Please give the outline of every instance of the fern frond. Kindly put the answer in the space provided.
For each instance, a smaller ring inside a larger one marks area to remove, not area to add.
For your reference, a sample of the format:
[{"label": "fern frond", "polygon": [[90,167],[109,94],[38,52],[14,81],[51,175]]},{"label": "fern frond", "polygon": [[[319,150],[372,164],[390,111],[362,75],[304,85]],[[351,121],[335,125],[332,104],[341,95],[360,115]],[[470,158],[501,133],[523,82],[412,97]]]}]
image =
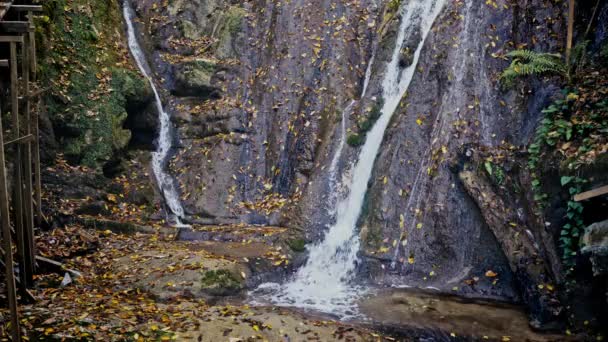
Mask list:
[{"label": "fern frond", "polygon": [[557,74],[562,75],[567,72],[567,68],[561,59],[561,55],[557,54],[536,52],[529,50],[515,50],[506,54],[506,56],[512,58],[512,62],[509,67],[504,70],[500,78],[504,85],[511,86],[516,78],[522,76],[526,76],[548,74]]}]

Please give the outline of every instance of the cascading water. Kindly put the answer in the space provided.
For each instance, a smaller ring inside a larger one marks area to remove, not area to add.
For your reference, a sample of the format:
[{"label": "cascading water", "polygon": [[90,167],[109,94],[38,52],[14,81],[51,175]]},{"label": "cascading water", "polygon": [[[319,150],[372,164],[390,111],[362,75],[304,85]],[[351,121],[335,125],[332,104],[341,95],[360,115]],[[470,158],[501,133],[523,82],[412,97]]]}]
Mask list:
[{"label": "cascading water", "polygon": [[154,174],[159,188],[169,210],[168,216],[173,215],[177,226],[182,225],[181,220],[185,214],[175,187],[173,179],[164,169],[166,159],[171,149],[172,145],[171,127],[170,116],[165,111],[156,87],[151,77],[148,72],[149,68],[147,64],[145,56],[138,42],[133,25],[134,12],[128,0],[124,1],[123,13],[127,27],[128,41],[128,45],[139,69],[143,75],[149,82],[154,94],[157,111],[159,116],[160,130],[157,142],[157,150],[152,155],[152,165]]},{"label": "cascading water", "polygon": [[[269,300],[278,305],[293,306],[317,310],[347,317],[354,312],[356,299],[363,293],[363,288],[352,283],[360,244],[356,227],[361,212],[369,180],[371,176],[375,159],[381,144],[386,129],[392,116],[408,88],[416,69],[422,48],[434,22],[446,0],[412,0],[405,3],[401,9],[402,18],[391,61],[388,63],[382,85],[384,103],[381,116],[367,136],[354,169],[348,196],[337,204],[336,212],[337,216],[336,223],[329,229],[323,241],[310,247],[308,261],[289,282],[281,286],[274,284],[264,284],[259,288],[274,290]],[[403,43],[420,32],[421,39],[414,54],[412,64],[405,68],[399,67],[400,53]]]},{"label": "cascading water", "polygon": [[329,183],[331,190],[331,201],[330,205],[334,206],[338,198],[338,164],[341,158],[343,149],[344,149],[346,142],[346,117],[351,111],[354,105],[358,101],[352,100],[346,108],[342,111],[341,122],[340,138],[336,152],[333,158],[328,171],[329,175]]}]

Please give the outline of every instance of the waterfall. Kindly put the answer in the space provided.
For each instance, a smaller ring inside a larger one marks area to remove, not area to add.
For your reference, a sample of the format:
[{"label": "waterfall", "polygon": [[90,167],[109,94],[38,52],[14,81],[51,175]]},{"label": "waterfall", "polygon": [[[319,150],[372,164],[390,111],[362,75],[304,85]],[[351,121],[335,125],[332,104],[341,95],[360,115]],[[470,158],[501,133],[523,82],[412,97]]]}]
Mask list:
[{"label": "waterfall", "polygon": [[[337,217],[322,241],[309,247],[309,257],[307,262],[295,275],[291,280],[281,286],[277,284],[265,284],[260,287],[260,291],[271,290],[270,300],[277,305],[296,306],[346,316],[353,314],[356,300],[364,291],[362,287],[354,284],[353,280],[360,246],[357,224],[360,215],[377,154],[382,142],[384,134],[392,116],[408,88],[416,70],[419,58],[425,41],[446,0],[411,0],[403,3],[401,10],[401,22],[391,60],[387,65],[382,85],[382,92],[384,103],[380,117],[367,136],[365,143],[360,151],[357,163],[354,168],[348,196],[337,204],[336,211]],[[415,51],[411,65],[401,69],[399,63],[401,50],[405,42],[418,35],[421,39]]]},{"label": "waterfall", "polygon": [[[310,255],[307,264],[299,270],[293,279],[282,287],[271,299],[277,304],[291,305],[346,315],[351,311],[355,300],[362,289],[351,282],[356,264],[360,243],[356,225],[361,212],[369,180],[371,176],[375,159],[383,139],[384,133],[392,117],[408,87],[415,72],[422,48],[434,21],[443,6],[444,0],[413,0],[403,7],[401,24],[391,60],[388,64],[382,85],[384,103],[381,116],[368,135],[355,167],[348,197],[339,202],[336,209],[337,217],[336,223],[329,229],[323,241],[309,248]],[[400,51],[405,40],[410,38],[419,32],[421,33],[421,39],[415,52],[412,64],[404,69],[399,68]],[[366,75],[366,82],[369,77],[369,71]]]},{"label": "waterfall", "polygon": [[147,64],[145,55],[142,50],[138,42],[133,25],[134,12],[130,5],[129,1],[125,0],[124,3],[123,13],[127,27],[128,41],[128,45],[139,69],[143,75],[148,81],[153,91],[155,98],[156,107],[159,116],[160,130],[157,142],[157,150],[152,153],[152,164],[153,170],[158,186],[168,208],[168,216],[173,215],[176,222],[177,226],[181,226],[181,220],[185,214],[177,191],[173,179],[165,170],[165,163],[170,151],[172,147],[171,122],[168,113],[164,109],[160,96],[151,76],[148,72],[149,68]]}]

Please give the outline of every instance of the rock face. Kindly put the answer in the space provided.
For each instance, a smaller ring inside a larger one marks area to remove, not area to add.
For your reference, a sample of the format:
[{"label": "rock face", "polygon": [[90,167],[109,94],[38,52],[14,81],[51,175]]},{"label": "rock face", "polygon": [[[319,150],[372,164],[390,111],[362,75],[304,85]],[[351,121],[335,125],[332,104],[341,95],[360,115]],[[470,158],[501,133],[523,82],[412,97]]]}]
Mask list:
[{"label": "rock face", "polygon": [[[338,144],[342,112],[352,100],[357,100],[345,118],[349,133],[364,131],[374,106],[381,101],[380,83],[395,43],[400,16],[386,1],[337,2],[328,0],[258,1],[177,1],[143,0],[134,4],[140,20],[141,40],[146,42],[158,82],[163,85],[167,108],[174,117],[179,145],[170,165],[181,187],[183,203],[191,220],[218,223],[239,222],[288,225],[303,228],[309,240],[318,239],[332,220],[331,206],[346,189],[330,187],[327,173]],[[519,300],[518,289],[507,260],[478,205],[465,190],[452,165],[457,164],[461,147],[468,144],[498,147],[505,144],[528,145],[543,109],[558,87],[535,79],[518,85],[519,91],[502,89],[497,76],[509,63],[501,56],[513,49],[524,47],[541,51],[559,51],[565,39],[564,4],[537,0],[480,3],[469,0],[448,2],[425,43],[414,79],[387,131],[375,165],[360,226],[363,244],[361,273],[378,284],[432,287],[464,295]],[[339,179],[347,181],[360,144],[352,141],[337,164]],[[412,51],[420,39],[415,35],[401,46],[401,67],[412,64]],[[376,52],[366,96],[359,100],[369,59]],[[513,208],[522,222],[532,221],[528,208]],[[537,238],[543,233],[535,230],[529,233]],[[555,253],[550,250],[541,250],[541,254]]]},{"label": "rock face", "polygon": [[[332,138],[343,108],[358,93],[369,54],[371,31],[376,15],[371,5],[340,4],[330,1],[293,1],[289,3],[224,1],[173,2],[166,8],[153,1],[141,1],[134,5],[144,24],[139,30],[144,33],[141,39],[148,42],[158,75],[164,79],[168,106],[174,117],[181,146],[171,164],[182,189],[184,205],[190,215],[215,222],[245,221],[252,223],[279,223],[284,213],[297,220],[294,205],[309,187],[308,183],[316,177],[320,183],[326,182],[323,170],[331,158]],[[325,186],[317,186],[320,192],[311,193],[311,200],[318,204],[317,198],[328,196]]]},{"label": "rock face", "polygon": [[149,106],[153,97],[149,85],[131,68],[123,32],[119,29],[122,23],[121,11],[117,1],[75,1],[55,0],[45,2],[43,15],[38,19],[39,59],[39,81],[50,91],[42,93],[44,102],[41,118],[43,161],[55,160],[53,153],[63,153],[72,164],[98,168],[123,152],[133,140],[139,145],[152,145],[152,139],[157,129],[156,119],[151,119]]},{"label": "rock face", "polygon": [[[561,17],[563,9],[561,5],[543,5],[534,1],[518,1],[497,9],[490,5],[477,5],[470,1],[448,2],[426,43],[414,78],[409,90],[385,135],[368,194],[367,215],[361,220],[366,232],[364,239],[364,253],[372,262],[371,272],[380,283],[439,287],[447,291],[455,286],[463,292],[512,297],[511,277],[500,248],[475,204],[464,190],[457,176],[450,167],[450,161],[458,158],[458,148],[470,143],[497,147],[506,141],[516,145],[525,145],[531,137],[538,115],[552,93],[551,87],[525,86],[526,92],[504,91],[496,80],[506,63],[497,57],[521,44],[533,45],[528,39],[538,40],[534,47],[544,51],[555,51],[560,47],[563,21],[546,19]],[[475,277],[481,280],[474,287],[461,286],[463,281]],[[497,279],[484,277],[488,269],[500,275]],[[398,261],[395,269],[385,272],[393,260]],[[389,247],[387,252],[378,252],[383,247]]]}]

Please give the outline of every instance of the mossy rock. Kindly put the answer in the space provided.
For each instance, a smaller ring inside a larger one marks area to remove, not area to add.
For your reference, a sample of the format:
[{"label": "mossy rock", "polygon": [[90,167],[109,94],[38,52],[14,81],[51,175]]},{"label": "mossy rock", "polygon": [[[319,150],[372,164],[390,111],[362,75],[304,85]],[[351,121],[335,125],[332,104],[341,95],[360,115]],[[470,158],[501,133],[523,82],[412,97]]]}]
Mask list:
[{"label": "mossy rock", "polygon": [[201,281],[201,291],[212,296],[226,296],[235,295],[243,289],[243,284],[235,277],[233,273],[228,270],[221,269],[219,270],[210,270],[203,273]]},{"label": "mossy rock", "polygon": [[288,246],[295,252],[299,252],[300,253],[305,251],[306,249],[306,241],[302,239],[294,239],[287,241]]},{"label": "mossy rock", "polygon": [[219,96],[219,89],[212,85],[212,78],[217,70],[217,65],[212,61],[202,59],[183,63],[176,66],[175,79],[175,83],[171,93],[177,96],[194,96],[202,98],[213,98]]},{"label": "mossy rock", "polygon": [[364,136],[360,135],[362,134],[352,133],[354,134],[350,134],[347,138],[347,144],[353,147],[357,147],[363,145],[364,141]]},{"label": "mossy rock", "polygon": [[243,20],[247,14],[246,10],[241,7],[235,6],[231,6],[224,12],[222,20],[223,24],[219,30],[218,41],[215,47],[215,56],[221,59],[228,58],[236,58],[235,43],[242,31]]},{"label": "mossy rock", "polygon": [[130,70],[122,69],[116,69],[115,68],[113,78],[114,83],[125,98],[127,106],[134,107],[143,106],[153,100],[154,94],[149,82],[141,76]]},{"label": "mossy rock", "polygon": [[133,71],[115,67],[124,61],[124,51],[115,48],[115,42],[125,40],[122,31],[115,28],[122,26],[122,17],[120,5],[114,1],[56,0],[44,1],[43,14],[37,20],[37,36],[39,51],[39,70],[40,80],[43,86],[51,85],[52,90],[46,94],[43,99],[59,145],[70,162],[96,168],[108,161],[120,150],[126,147],[131,137],[131,132],[123,128],[127,117],[127,104],[131,102],[140,106],[152,94],[141,75]]}]

